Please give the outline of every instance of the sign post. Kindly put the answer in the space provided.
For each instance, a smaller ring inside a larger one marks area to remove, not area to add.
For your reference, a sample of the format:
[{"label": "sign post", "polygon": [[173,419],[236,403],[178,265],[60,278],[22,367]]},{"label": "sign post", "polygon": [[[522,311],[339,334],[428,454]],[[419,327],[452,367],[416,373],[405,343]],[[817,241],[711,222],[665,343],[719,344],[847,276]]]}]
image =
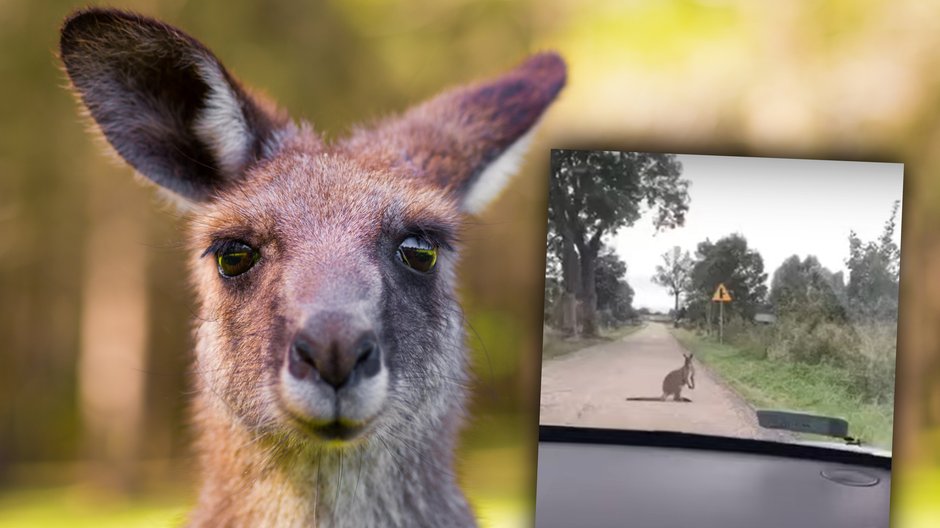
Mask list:
[{"label": "sign post", "polygon": [[719,302],[719,344],[723,344],[723,307],[724,303],[733,301],[727,289],[723,283],[719,283],[712,298],[712,302]]}]

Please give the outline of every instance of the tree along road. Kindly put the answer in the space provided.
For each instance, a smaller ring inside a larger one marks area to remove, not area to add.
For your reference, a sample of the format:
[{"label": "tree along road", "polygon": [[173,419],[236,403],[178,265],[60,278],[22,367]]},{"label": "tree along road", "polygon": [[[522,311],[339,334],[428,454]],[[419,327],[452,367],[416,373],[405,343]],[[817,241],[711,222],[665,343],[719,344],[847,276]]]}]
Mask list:
[{"label": "tree along road", "polygon": [[591,347],[542,363],[540,423],[546,425],[559,425],[646,430],[660,430],[773,440],[788,440],[788,435],[759,427],[754,409],[695,359],[694,391],[684,386],[682,396],[692,402],[660,401],[628,401],[627,397],[656,398],[662,396],[662,382],[667,373],[682,366],[684,349],[662,323],[647,323],[646,327],[620,340]]}]

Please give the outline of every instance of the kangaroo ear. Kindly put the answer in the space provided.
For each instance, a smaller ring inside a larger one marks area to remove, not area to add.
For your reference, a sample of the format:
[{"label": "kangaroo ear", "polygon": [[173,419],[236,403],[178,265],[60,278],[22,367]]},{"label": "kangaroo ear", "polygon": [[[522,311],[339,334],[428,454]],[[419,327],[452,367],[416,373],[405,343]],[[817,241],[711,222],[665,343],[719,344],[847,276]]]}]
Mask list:
[{"label": "kangaroo ear", "polygon": [[564,61],[555,53],[542,53],[533,56],[506,74],[488,81],[450,90],[412,109],[400,117],[384,124],[374,131],[356,135],[348,142],[350,149],[369,150],[385,163],[402,166],[418,176],[453,193],[465,212],[477,213],[497,196],[520,165],[536,124],[566,83],[566,67]]},{"label": "kangaroo ear", "polygon": [[76,12],[65,21],[60,38],[60,56],[75,91],[107,140],[120,156],[145,177],[189,200],[204,201],[225,184],[240,178],[248,166],[271,148],[276,129],[290,123],[287,118],[265,110],[240,87],[210,51],[180,30],[152,19],[113,9],[88,9]]}]

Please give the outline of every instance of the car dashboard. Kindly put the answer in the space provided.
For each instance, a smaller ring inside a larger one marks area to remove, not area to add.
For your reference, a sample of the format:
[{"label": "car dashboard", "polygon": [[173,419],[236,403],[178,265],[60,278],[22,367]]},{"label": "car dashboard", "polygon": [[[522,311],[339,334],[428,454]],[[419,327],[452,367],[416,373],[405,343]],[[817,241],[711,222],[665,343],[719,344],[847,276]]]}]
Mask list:
[{"label": "car dashboard", "polygon": [[538,460],[536,527],[737,528],[819,527],[834,528],[888,528],[892,458],[853,450],[832,449],[817,446],[656,431],[626,431],[541,425]]}]

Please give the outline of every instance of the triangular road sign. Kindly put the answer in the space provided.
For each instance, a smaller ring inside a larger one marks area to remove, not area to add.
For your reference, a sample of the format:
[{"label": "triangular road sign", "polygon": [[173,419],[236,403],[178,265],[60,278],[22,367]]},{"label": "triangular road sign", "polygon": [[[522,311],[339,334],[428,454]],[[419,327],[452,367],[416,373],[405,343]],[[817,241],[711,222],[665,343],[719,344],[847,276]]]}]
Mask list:
[{"label": "triangular road sign", "polygon": [[727,289],[723,283],[720,283],[717,288],[712,298],[713,301],[724,302],[731,302],[732,299]]}]

